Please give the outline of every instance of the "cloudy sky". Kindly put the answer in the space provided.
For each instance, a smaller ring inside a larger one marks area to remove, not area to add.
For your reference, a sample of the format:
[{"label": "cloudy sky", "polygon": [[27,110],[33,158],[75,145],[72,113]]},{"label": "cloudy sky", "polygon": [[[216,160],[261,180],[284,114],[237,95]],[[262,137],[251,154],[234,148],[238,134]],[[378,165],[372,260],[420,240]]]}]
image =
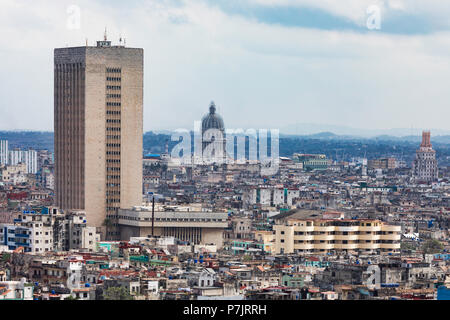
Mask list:
[{"label": "cloudy sky", "polygon": [[0,66],[0,130],[26,129],[31,130],[53,130],[53,48],[84,45],[87,37],[90,46],[101,39],[106,25],[109,39],[117,44],[120,36],[125,37],[127,46],[144,48],[145,55],[144,130],[154,130],[182,128],[192,129],[194,120],[200,120],[213,99],[228,128],[278,128],[282,131],[304,124],[320,124],[325,128],[343,126],[365,129],[426,128],[449,130],[450,108],[450,1],[432,0],[217,0],[104,0],[90,1],[0,0]]}]

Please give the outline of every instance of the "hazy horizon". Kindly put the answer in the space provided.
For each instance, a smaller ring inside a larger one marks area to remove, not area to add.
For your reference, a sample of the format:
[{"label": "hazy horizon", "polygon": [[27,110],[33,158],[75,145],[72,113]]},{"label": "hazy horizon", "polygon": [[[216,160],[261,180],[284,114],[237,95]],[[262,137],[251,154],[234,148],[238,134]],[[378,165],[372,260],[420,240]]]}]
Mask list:
[{"label": "hazy horizon", "polygon": [[[398,138],[416,137],[420,138],[424,130],[431,131],[432,138],[435,137],[450,136],[450,130],[434,129],[425,129],[415,128],[411,129],[405,128],[397,128],[381,130],[367,130],[349,127],[345,127],[329,126],[330,127],[320,129],[321,126],[316,124],[309,124],[310,126],[308,129],[298,130],[298,132],[286,130],[280,130],[279,133],[285,136],[304,136],[331,133],[335,135],[344,137],[344,136],[360,138],[374,138],[382,136],[390,136]],[[178,129],[185,129],[192,131],[193,127],[188,128],[173,128],[144,130],[144,133],[167,134],[173,133]],[[54,130],[37,130],[23,129],[1,130],[0,128],[0,132],[45,132],[54,133]],[[246,127],[240,129],[267,129],[260,127]],[[317,129],[312,129],[311,126],[313,127],[317,126]],[[228,129],[227,125],[224,129]],[[239,129],[237,128],[229,128],[232,129]],[[334,128],[334,130],[329,128]]]}]

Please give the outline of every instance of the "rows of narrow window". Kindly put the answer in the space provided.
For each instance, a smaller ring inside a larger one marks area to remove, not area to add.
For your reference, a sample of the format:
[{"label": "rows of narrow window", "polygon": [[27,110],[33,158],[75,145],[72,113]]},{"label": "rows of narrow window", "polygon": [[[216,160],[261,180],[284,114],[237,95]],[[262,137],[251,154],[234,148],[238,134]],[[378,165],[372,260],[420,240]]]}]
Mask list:
[{"label": "rows of narrow window", "polygon": [[121,80],[121,78],[119,77],[107,77],[106,79],[107,81],[120,82]]},{"label": "rows of narrow window", "polygon": [[121,88],[121,86],[118,86],[108,85],[105,87],[109,90],[120,90]]},{"label": "rows of narrow window", "polygon": [[121,72],[121,68],[106,68],[106,72],[109,73],[119,73]]}]

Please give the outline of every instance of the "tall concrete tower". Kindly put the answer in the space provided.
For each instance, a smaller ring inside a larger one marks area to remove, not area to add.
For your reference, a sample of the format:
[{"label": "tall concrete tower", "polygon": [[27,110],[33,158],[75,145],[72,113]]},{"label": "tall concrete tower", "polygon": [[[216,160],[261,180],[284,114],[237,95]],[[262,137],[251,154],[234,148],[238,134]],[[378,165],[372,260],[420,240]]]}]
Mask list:
[{"label": "tall concrete tower", "polygon": [[142,204],[142,159],[143,127],[143,49],[121,46],[112,46],[105,36],[104,41],[97,41],[97,46],[61,48],[54,50],[54,111],[56,191],[56,204],[62,209],[81,209],[86,211],[88,225],[97,227],[102,234],[102,239],[117,239],[119,235],[117,224],[117,208],[127,208]]},{"label": "tall concrete tower", "polygon": [[437,180],[438,176],[438,170],[435,150],[432,149],[431,136],[429,131],[424,131],[422,134],[422,142],[419,149],[416,152],[416,157],[413,163],[412,170],[412,175],[415,181],[420,182],[428,182],[432,181]]}]

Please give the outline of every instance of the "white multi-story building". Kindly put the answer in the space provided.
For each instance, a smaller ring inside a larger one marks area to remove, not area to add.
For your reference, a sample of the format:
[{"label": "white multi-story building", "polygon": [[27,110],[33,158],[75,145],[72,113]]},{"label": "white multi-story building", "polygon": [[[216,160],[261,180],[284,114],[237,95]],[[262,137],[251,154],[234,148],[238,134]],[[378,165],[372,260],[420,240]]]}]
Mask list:
[{"label": "white multi-story building", "polygon": [[8,163],[8,141],[6,140],[0,140],[0,164],[5,165],[9,164]]},{"label": "white multi-story building", "polygon": [[8,165],[0,169],[0,178],[2,182],[7,182],[13,184],[18,184],[23,183],[27,181],[27,174],[26,165],[21,163],[20,163],[16,165]]},{"label": "white multi-story building", "polygon": [[374,252],[384,252],[397,253],[400,249],[401,226],[387,224],[379,220],[361,219],[288,219],[282,223],[274,225],[273,229],[275,232],[275,250],[276,254],[301,253],[325,254],[331,251],[357,251],[369,253]]},{"label": "white multi-story building", "polygon": [[97,242],[100,241],[100,235],[96,232],[96,228],[94,227],[87,226],[86,222],[86,213],[83,211],[73,211],[68,218],[69,222],[69,231],[68,229],[69,237],[69,245],[70,249],[86,249],[90,251],[95,251]]},{"label": "white multi-story building", "polygon": [[69,211],[65,214],[57,208],[50,207],[42,209],[42,212],[36,212],[32,210],[25,210],[14,220],[14,224],[0,224],[0,245],[5,245],[10,250],[14,250],[20,247],[24,247],[24,252],[39,253],[51,251],[66,251],[72,249],[85,249],[90,251],[94,251],[96,247],[96,243],[100,241],[100,237],[95,228],[87,226],[86,215],[84,211]]},{"label": "white multi-story building", "polygon": [[0,282],[0,300],[33,300],[33,284],[26,281],[26,278],[23,278],[19,281],[4,281]]},{"label": "white multi-story building", "polygon": [[53,236],[52,227],[44,225],[43,221],[31,221],[26,223],[16,224],[0,224],[0,238],[4,239],[3,244],[8,246],[8,250],[14,250],[20,247],[23,247],[25,252],[36,253],[48,252],[53,250]]},{"label": "white multi-story building", "polygon": [[35,174],[37,173],[38,161],[37,163],[38,158],[37,153],[35,150],[29,150],[25,151],[19,150],[13,150],[9,151],[9,156],[8,163],[11,165],[16,165],[20,163],[26,163],[27,173]]},{"label": "white multi-story building", "polygon": [[265,188],[261,188],[252,188],[248,190],[244,193],[244,202],[247,206],[250,205],[260,204],[264,206],[274,206],[287,204],[292,205],[294,199],[299,197],[300,193],[298,189],[288,189],[280,187]]},{"label": "white multi-story building", "polygon": [[11,165],[16,165],[23,162],[23,154],[21,150],[17,149],[13,150],[10,150],[8,153],[8,164]]},{"label": "white multi-story building", "polygon": [[23,151],[24,162],[26,163],[28,173],[32,174],[36,174],[38,170],[38,156],[37,151],[33,150],[29,150],[27,151]]},{"label": "white multi-story building", "polygon": [[54,174],[52,173],[48,173],[50,174],[45,175],[45,188],[49,189],[54,190]]}]

